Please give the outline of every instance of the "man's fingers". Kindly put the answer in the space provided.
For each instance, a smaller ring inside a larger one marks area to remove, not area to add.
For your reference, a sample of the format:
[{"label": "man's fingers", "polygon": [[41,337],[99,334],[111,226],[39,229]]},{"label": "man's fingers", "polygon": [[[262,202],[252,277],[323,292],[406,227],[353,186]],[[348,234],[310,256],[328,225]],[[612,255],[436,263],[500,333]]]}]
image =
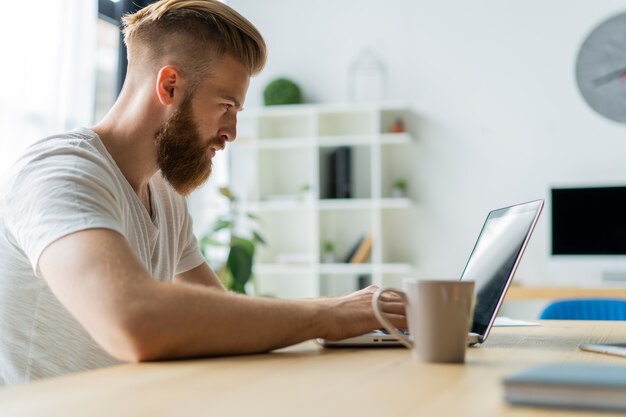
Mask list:
[{"label": "man's fingers", "polygon": [[402,315],[403,317],[405,314],[405,307],[403,303],[397,302],[394,302],[390,303],[385,303],[381,305],[381,308],[383,312],[390,314]]},{"label": "man's fingers", "polygon": [[403,304],[403,300],[401,296],[395,293],[387,292],[388,293],[383,293],[378,299],[378,303],[382,305],[389,303],[396,303]]},{"label": "man's fingers", "polygon": [[381,310],[387,313],[403,314],[404,316],[405,308],[405,307],[403,303],[397,302],[386,302],[384,303],[379,303],[378,306]]},{"label": "man's fingers", "polygon": [[383,313],[391,320],[392,316],[396,321],[400,320],[401,325],[407,326],[406,325],[405,313],[406,314],[405,306],[402,300],[402,297],[395,293],[390,292],[382,294],[378,301],[379,307],[382,313]]},{"label": "man's fingers", "polygon": [[404,329],[408,327],[407,321],[405,316],[404,315],[394,314],[385,314],[385,316],[395,327]]}]

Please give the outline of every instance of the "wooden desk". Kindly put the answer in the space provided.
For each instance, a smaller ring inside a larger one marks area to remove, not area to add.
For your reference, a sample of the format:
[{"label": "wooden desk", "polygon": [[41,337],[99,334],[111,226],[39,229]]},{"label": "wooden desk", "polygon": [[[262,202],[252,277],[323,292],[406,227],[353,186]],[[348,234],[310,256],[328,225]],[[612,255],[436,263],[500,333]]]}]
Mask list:
[{"label": "wooden desk", "polygon": [[[495,328],[484,346],[468,349],[466,365],[436,365],[413,362],[407,350],[401,348],[324,350],[312,341],[270,354],[241,357],[126,365],[33,383],[25,386],[0,389],[0,416],[82,416],[181,416],[185,417],[198,416],[290,416],[455,416],[571,416],[571,412],[508,406],[503,400],[502,377],[538,363],[557,361],[612,363],[626,365],[626,359],[579,351],[576,345],[581,342],[626,341],[626,323],[612,322],[546,322],[540,327]],[[595,415],[591,413],[576,413],[576,417]]]},{"label": "wooden desk", "polygon": [[507,301],[516,300],[540,299],[551,300],[565,298],[619,298],[626,299],[626,288],[586,288],[564,287],[546,287],[524,286],[513,285],[508,289],[505,300]]}]

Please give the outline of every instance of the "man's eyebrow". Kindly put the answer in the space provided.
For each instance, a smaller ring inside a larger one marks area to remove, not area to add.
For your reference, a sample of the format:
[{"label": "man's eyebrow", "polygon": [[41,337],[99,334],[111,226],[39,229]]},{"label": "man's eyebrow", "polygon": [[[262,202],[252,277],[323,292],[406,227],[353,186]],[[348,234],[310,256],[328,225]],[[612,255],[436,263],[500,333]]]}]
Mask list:
[{"label": "man's eyebrow", "polygon": [[235,107],[239,110],[243,110],[243,108],[240,102],[232,96],[231,96],[227,94],[220,94],[221,98],[228,100],[233,102]]}]

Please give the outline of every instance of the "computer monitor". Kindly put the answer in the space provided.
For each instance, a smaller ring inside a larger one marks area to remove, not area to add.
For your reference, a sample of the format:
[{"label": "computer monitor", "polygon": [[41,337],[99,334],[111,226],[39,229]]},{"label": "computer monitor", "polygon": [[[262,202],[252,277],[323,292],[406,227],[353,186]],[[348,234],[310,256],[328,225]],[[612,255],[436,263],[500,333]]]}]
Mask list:
[{"label": "computer monitor", "polygon": [[605,256],[626,256],[626,186],[606,186],[604,187],[567,188],[552,188],[551,193],[551,229],[552,255]]}]

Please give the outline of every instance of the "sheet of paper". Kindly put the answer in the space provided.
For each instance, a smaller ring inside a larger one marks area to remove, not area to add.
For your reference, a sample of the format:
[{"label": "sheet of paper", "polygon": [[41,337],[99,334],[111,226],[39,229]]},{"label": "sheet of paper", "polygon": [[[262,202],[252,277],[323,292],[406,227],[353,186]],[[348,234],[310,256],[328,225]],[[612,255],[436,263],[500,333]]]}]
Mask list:
[{"label": "sheet of paper", "polygon": [[541,324],[534,322],[530,322],[521,320],[513,319],[506,317],[500,317],[500,316],[495,319],[493,326],[500,327],[531,326],[538,326]]}]

